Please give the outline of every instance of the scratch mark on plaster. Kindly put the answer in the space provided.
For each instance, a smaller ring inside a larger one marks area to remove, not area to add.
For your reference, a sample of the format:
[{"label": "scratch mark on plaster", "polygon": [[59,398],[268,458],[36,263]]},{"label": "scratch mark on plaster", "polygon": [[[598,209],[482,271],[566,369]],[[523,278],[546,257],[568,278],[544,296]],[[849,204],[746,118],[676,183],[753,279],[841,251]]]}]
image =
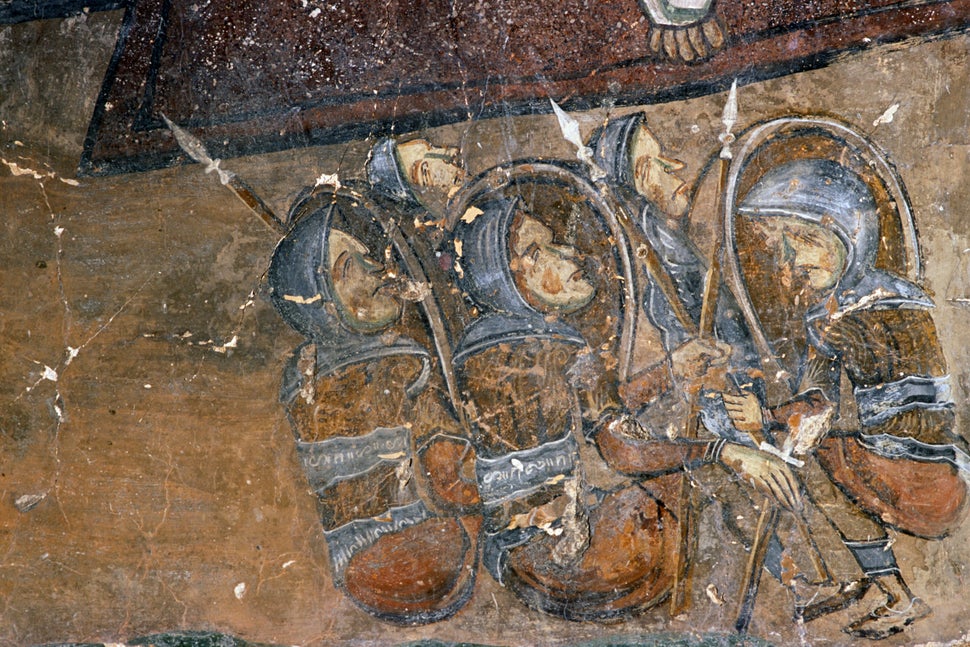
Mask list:
[{"label": "scratch mark on plaster", "polygon": [[245,310],[246,308],[254,306],[255,302],[255,291],[251,291],[248,296],[246,301],[243,304],[239,306],[238,310]]},{"label": "scratch mark on plaster", "polygon": [[962,647],[970,643],[970,633],[966,633],[961,637],[945,643],[941,642],[937,642],[921,643],[913,646],[916,647]]},{"label": "scratch mark on plaster", "polygon": [[[255,595],[259,595],[261,588],[263,584],[287,576],[286,570],[298,562],[296,559],[289,559],[279,566],[276,574],[266,577],[263,575],[267,560],[264,558],[261,558],[258,574],[258,580],[254,592]],[[285,556],[293,553],[287,553],[271,561],[277,562]]]}]

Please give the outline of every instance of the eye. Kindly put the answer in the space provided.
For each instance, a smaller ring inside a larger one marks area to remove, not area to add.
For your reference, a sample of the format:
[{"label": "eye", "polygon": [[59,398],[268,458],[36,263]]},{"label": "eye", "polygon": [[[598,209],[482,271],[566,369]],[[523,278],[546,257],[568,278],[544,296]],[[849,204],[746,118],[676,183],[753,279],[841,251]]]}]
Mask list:
[{"label": "eye", "polygon": [[369,256],[366,256],[362,254],[356,254],[360,264],[368,273],[372,273],[380,271],[384,268],[383,264]]},{"label": "eye", "polygon": [[534,242],[524,251],[523,257],[529,258],[533,265],[538,261],[540,254],[541,250],[539,244]]},{"label": "eye", "polygon": [[649,177],[649,166],[650,156],[640,156],[636,161],[634,167],[634,175],[643,178]]},{"label": "eye", "polygon": [[333,276],[337,279],[344,279],[347,275],[349,271],[349,264],[352,259],[352,255],[347,251],[343,251],[338,257],[333,268]]}]

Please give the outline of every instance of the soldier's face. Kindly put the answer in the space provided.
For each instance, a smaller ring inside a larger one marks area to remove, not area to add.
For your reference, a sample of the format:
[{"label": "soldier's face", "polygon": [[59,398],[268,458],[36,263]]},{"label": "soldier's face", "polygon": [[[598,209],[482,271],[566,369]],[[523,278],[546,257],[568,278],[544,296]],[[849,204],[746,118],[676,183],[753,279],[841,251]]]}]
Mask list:
[{"label": "soldier's face", "polygon": [[579,264],[581,260],[576,249],[571,246],[553,243],[553,231],[531,216],[519,215],[513,228],[511,268],[519,289],[530,303],[541,310],[552,309],[563,312],[570,312],[580,309],[591,301],[595,293],[595,288],[586,278]]},{"label": "soldier's face", "polygon": [[846,269],[847,249],[841,239],[831,230],[826,227],[795,218],[779,216],[747,218],[747,224],[755,235],[754,239],[764,246],[761,256],[769,261],[769,265],[778,271],[778,279],[787,289],[808,292],[818,296],[826,294],[834,288]]},{"label": "soldier's face", "polygon": [[461,185],[465,177],[465,172],[456,162],[458,150],[454,148],[433,146],[423,140],[414,140],[398,146],[404,149],[400,154],[407,162],[406,172],[411,183],[417,187],[428,188],[437,188],[449,193]]},{"label": "soldier's face", "polygon": [[634,136],[630,153],[636,191],[650,200],[670,217],[678,217],[684,214],[688,206],[687,185],[676,173],[685,167],[683,162],[663,155],[659,143],[647,127],[642,123]]},{"label": "soldier's face", "polygon": [[358,332],[373,332],[381,330],[398,319],[402,312],[402,304],[395,295],[395,282],[385,271],[385,266],[370,255],[368,249],[357,239],[339,230],[331,230],[330,243],[331,275],[338,309],[345,324]]}]

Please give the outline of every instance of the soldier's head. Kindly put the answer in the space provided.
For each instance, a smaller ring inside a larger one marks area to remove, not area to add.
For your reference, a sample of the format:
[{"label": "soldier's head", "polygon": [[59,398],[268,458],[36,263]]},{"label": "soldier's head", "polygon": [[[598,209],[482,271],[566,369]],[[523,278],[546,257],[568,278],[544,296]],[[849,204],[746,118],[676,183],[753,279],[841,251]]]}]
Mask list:
[{"label": "soldier's head", "polygon": [[829,228],[797,218],[782,216],[770,216],[761,218],[751,218],[747,224],[754,239],[763,243],[766,253],[764,257],[769,263],[769,268],[778,272],[775,276],[787,289],[793,289],[821,296],[832,290],[844,273],[848,251],[841,239]]},{"label": "soldier's head", "polygon": [[437,189],[449,193],[464,181],[465,172],[458,162],[458,149],[453,147],[443,147],[435,146],[423,139],[416,139],[397,144],[397,155],[400,166],[407,180],[415,187]]},{"label": "soldier's head", "polygon": [[658,140],[647,124],[645,113],[635,113],[611,120],[592,134],[589,140],[596,164],[605,171],[609,181],[628,187],[648,199],[654,208],[675,220],[685,214],[689,205],[688,186],[677,173],[684,168],[684,163],[665,154]]},{"label": "soldier's head", "polygon": [[661,211],[674,218],[682,216],[688,208],[688,185],[676,174],[685,167],[684,163],[664,154],[659,142],[644,120],[640,120],[638,125],[631,135],[629,146],[629,155],[634,185],[637,192],[652,201]]},{"label": "soldier's head", "polygon": [[737,208],[741,218],[739,228],[748,232],[738,244],[763,248],[756,254],[747,254],[748,265],[760,258],[768,264],[763,271],[778,271],[776,277],[786,289],[801,292],[816,302],[831,293],[840,282],[858,279],[873,263],[878,242],[878,216],[872,192],[861,177],[836,162],[823,159],[804,159],[785,164],[770,171],[757,181]]},{"label": "soldier's head", "polygon": [[588,304],[595,294],[595,288],[587,279],[582,268],[582,258],[575,247],[554,240],[553,230],[534,217],[517,208],[509,234],[510,267],[517,287],[528,303],[541,312],[573,312]]}]

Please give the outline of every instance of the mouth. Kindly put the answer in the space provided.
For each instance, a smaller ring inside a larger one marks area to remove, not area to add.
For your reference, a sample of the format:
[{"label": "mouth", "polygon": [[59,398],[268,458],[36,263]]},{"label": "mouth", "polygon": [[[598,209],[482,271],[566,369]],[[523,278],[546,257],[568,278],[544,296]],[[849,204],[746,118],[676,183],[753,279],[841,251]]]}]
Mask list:
[{"label": "mouth", "polygon": [[573,273],[568,277],[567,282],[585,282],[585,275],[583,270],[579,269]]},{"label": "mouth", "polygon": [[371,297],[382,296],[389,296],[394,297],[399,295],[401,291],[401,279],[393,279],[391,280],[387,280],[377,285],[371,293]]}]

